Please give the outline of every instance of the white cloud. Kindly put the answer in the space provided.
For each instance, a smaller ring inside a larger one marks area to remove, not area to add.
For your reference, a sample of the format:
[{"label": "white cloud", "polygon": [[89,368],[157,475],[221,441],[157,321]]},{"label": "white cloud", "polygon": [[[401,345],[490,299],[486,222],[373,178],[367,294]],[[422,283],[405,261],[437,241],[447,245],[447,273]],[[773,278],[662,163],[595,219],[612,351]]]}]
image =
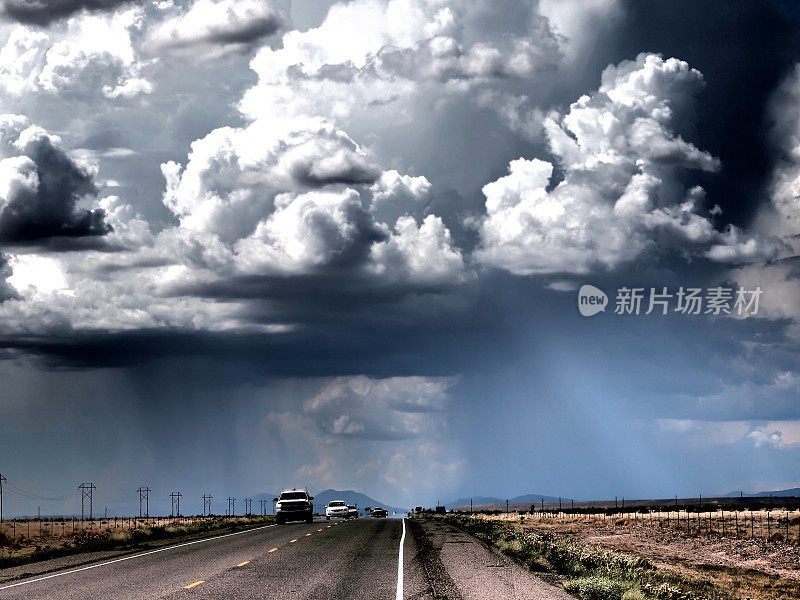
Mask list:
[{"label": "white cloud", "polygon": [[35,94],[58,95],[85,101],[99,95],[110,98],[125,97],[149,93],[152,89],[151,83],[141,76],[142,63],[138,60],[132,41],[132,33],[139,26],[142,16],[139,8],[103,15],[85,15],[69,19],[63,26],[43,32],[21,25],[14,27],[0,51],[0,89],[8,98],[1,101],[6,103]]},{"label": "white cloud", "polygon": [[475,253],[479,261],[520,274],[545,273],[586,273],[598,268],[612,269],[654,249],[672,248],[691,254],[703,254],[714,260],[735,262],[773,256],[777,249],[775,242],[749,238],[733,227],[718,231],[703,210],[704,191],[700,187],[684,188],[675,176],[677,169],[719,170],[719,161],[669,130],[676,106],[686,105],[702,83],[702,74],[675,58],[665,60],[654,54],[641,54],[637,59],[606,68],[599,91],[576,100],[565,115],[552,113],[543,126],[551,149],[564,173],[563,180],[553,185],[553,164],[539,159],[520,159],[510,162],[509,174],[484,186],[487,216],[480,224],[481,248]]},{"label": "white cloud", "polygon": [[481,9],[469,3],[452,0],[429,2],[422,0],[358,0],[332,6],[320,27],[304,31],[292,31],[284,34],[280,49],[262,48],[250,64],[259,77],[259,83],[246,93],[241,104],[244,113],[254,118],[265,114],[286,115],[306,114],[345,118],[368,106],[396,102],[398,98],[408,98],[431,86],[439,87],[439,93],[450,94],[468,89],[469,84],[495,79],[524,78],[556,66],[560,56],[558,41],[548,29],[546,20],[532,16],[527,35],[481,40],[479,32],[463,33],[471,12]]},{"label": "white cloud", "polygon": [[148,53],[179,52],[195,58],[208,59],[209,55],[246,49],[258,43],[264,38],[277,32],[283,23],[281,16],[270,4],[260,0],[197,0],[183,10],[173,7],[168,12],[169,16],[149,29],[144,45]]},{"label": "white cloud", "polygon": [[698,446],[707,445],[730,445],[749,441],[755,448],[769,447],[784,449],[800,445],[800,421],[773,421],[758,425],[749,421],[705,421],[689,419],[657,419],[656,426],[659,431],[666,434],[681,437],[683,443],[688,442]]}]

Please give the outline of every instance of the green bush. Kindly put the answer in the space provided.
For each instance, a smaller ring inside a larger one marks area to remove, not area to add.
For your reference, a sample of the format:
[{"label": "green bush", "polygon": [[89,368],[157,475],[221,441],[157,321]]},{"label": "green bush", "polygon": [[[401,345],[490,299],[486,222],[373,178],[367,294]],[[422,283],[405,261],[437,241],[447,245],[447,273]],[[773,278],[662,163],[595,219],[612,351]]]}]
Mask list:
[{"label": "green bush", "polygon": [[622,600],[623,595],[627,590],[625,586],[619,582],[604,576],[596,576],[584,577],[568,581],[564,585],[565,590],[576,595],[583,600]]},{"label": "green bush", "polygon": [[0,531],[0,548],[5,547],[11,545],[11,540],[8,535],[4,532]]},{"label": "green bush", "polygon": [[637,588],[632,588],[624,593],[621,600],[646,600],[646,598],[642,592]]}]

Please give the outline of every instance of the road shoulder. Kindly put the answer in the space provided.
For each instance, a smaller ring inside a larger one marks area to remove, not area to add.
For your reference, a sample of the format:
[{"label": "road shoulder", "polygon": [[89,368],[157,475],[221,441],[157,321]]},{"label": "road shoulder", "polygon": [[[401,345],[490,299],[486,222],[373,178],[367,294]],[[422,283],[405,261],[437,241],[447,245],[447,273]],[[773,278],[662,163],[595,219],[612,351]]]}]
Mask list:
[{"label": "road shoulder", "polygon": [[416,549],[414,557],[428,585],[427,596],[405,594],[406,599],[426,597],[443,597],[449,600],[495,600],[499,598],[514,600],[575,600],[572,596],[560,588],[545,581],[511,559],[488,548],[479,540],[450,525],[435,519],[409,519],[409,532]]}]

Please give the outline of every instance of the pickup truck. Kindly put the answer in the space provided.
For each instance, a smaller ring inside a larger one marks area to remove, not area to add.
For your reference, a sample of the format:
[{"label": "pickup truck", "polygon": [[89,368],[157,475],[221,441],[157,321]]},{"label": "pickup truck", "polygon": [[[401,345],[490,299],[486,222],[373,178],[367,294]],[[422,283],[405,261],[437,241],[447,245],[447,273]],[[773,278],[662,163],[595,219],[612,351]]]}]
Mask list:
[{"label": "pickup truck", "polygon": [[276,503],[276,520],[277,524],[282,524],[293,520],[295,521],[302,520],[308,523],[313,522],[313,497],[308,494],[307,490],[301,490],[294,489],[290,490],[285,490],[281,493],[279,498],[273,498]]}]

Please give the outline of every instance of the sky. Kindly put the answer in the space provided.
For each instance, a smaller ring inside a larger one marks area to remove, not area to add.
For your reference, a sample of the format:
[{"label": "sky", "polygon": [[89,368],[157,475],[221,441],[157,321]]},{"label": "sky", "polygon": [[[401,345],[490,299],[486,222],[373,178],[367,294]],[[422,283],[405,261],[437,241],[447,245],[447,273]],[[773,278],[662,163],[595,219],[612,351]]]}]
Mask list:
[{"label": "sky", "polygon": [[170,492],[181,491],[183,512],[201,512],[203,494],[243,498],[296,486],[358,490],[393,506],[414,506],[474,495],[510,497],[530,492],[579,499],[691,496],[800,487],[800,13],[791,2],[504,0],[1,0],[0,15],[0,459],[5,515],[80,513],[79,483],[96,484],[95,506],[119,515],[138,511],[137,487],[151,487],[151,513],[170,511]]}]

